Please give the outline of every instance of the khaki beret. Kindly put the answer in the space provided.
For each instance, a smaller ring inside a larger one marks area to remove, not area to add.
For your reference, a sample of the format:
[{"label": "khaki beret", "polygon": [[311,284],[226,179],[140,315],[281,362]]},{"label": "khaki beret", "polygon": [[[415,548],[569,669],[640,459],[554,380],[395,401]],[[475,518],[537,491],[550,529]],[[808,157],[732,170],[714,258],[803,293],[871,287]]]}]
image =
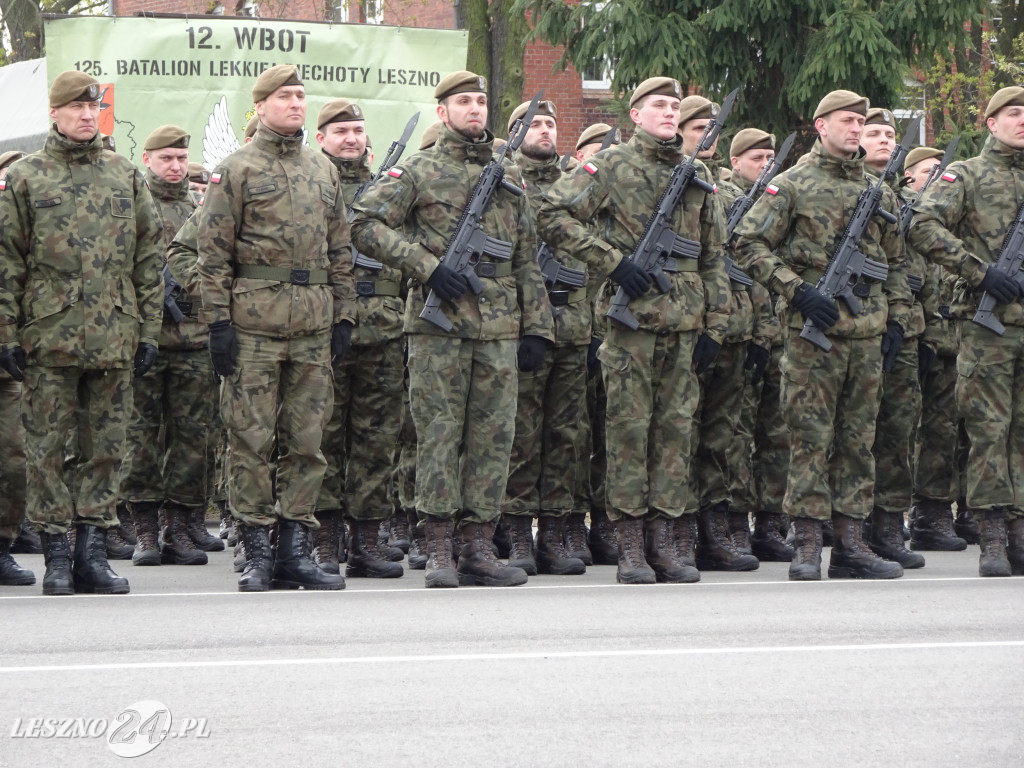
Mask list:
[{"label": "khaki beret", "polygon": [[866,115],[865,125],[876,124],[886,125],[895,128],[895,118],[893,114],[890,110],[879,108],[870,108]]},{"label": "khaki beret", "polygon": [[774,150],[776,143],[774,135],[756,128],[745,128],[738,132],[733,139],[730,146],[730,157],[738,157],[747,151],[755,149]]},{"label": "khaki beret", "polygon": [[869,99],[847,90],[835,90],[826,95],[819,103],[812,117],[815,120],[837,110],[851,111],[866,117],[870,104]]},{"label": "khaki beret", "polygon": [[210,182],[210,173],[204,166],[199,163],[193,162],[188,163],[188,182],[206,184]]},{"label": "khaki beret", "polygon": [[434,97],[439,102],[451,95],[469,92],[487,92],[487,79],[469,71],[464,70],[450,74],[441,80],[434,92]]},{"label": "khaki beret", "polygon": [[116,151],[116,144],[115,140],[113,136],[108,134],[101,134],[101,144],[103,148],[112,152]]},{"label": "khaki beret", "polygon": [[1024,88],[1017,86],[1009,86],[1001,89],[994,94],[989,101],[985,111],[985,119],[993,116],[1001,109],[1006,106],[1024,106]]},{"label": "khaki beret", "polygon": [[83,72],[75,70],[69,70],[58,75],[51,86],[49,93],[49,106],[54,109],[74,101],[98,101],[103,95],[98,81],[93,77]]},{"label": "khaki beret", "polygon": [[[556,108],[554,103],[549,100],[543,100],[538,103],[536,115],[538,116],[545,115],[557,120]],[[527,112],[531,102],[524,102],[517,107],[512,113],[508,122],[508,130],[511,131],[512,127],[516,120],[523,118]]]},{"label": "khaki beret", "polygon": [[716,105],[705,97],[696,95],[692,95],[682,99],[680,106],[680,118],[678,123],[680,127],[687,122],[694,119],[709,119],[717,113]]},{"label": "khaki beret", "polygon": [[318,115],[317,124],[318,129],[330,123],[365,120],[364,114],[358,105],[348,99],[340,98],[329,101],[323,106]]},{"label": "khaki beret", "polygon": [[282,64],[269,68],[261,73],[257,79],[252,91],[253,103],[262,101],[279,88],[286,86],[299,86],[304,85],[298,77],[298,68],[291,64]]},{"label": "khaki beret", "polygon": [[259,123],[259,118],[257,114],[254,114],[249,120],[246,125],[243,138],[246,139],[250,139],[255,136]]},{"label": "khaki beret", "polygon": [[184,129],[174,125],[169,124],[158,127],[149,135],[144,144],[144,150],[148,152],[165,148],[173,148],[188,149],[190,136]]},{"label": "khaki beret", "polygon": [[618,130],[605,123],[597,123],[587,128],[580,136],[575,146],[576,151],[591,143],[602,143],[606,135],[609,131],[616,130],[616,136],[612,143],[619,143],[619,139]]},{"label": "khaki beret", "polygon": [[443,124],[441,121],[437,121],[426,128],[421,138],[419,146],[419,150],[425,150],[435,145],[438,139],[440,130]]},{"label": "khaki beret", "polygon": [[904,162],[904,170],[907,170],[918,163],[931,158],[940,158],[945,152],[934,148],[922,146],[912,149],[907,155]]},{"label": "khaki beret", "polygon": [[25,152],[18,151],[10,151],[0,154],[0,169],[5,168],[17,160],[25,156]]},{"label": "khaki beret", "polygon": [[678,81],[672,78],[664,77],[653,77],[642,82],[634,91],[630,99],[629,104],[631,108],[641,99],[649,95],[665,95],[674,97],[678,99],[682,99],[682,89]]}]

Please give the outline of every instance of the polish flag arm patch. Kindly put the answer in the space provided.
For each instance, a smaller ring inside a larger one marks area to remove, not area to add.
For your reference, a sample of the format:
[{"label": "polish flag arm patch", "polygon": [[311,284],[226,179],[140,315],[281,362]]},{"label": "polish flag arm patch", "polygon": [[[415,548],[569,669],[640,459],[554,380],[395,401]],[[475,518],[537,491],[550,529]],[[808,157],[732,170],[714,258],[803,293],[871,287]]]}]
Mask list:
[{"label": "polish flag arm patch", "polygon": [[953,182],[957,180],[958,176],[954,173],[945,170],[941,177],[943,181],[949,182]]},{"label": "polish flag arm patch", "polygon": [[400,178],[403,174],[403,170],[398,168],[393,168],[388,171],[388,175],[395,178]]},{"label": "polish flag arm patch", "polygon": [[598,170],[596,166],[592,162],[588,162],[583,165],[583,167],[588,173],[592,175],[596,174],[597,170]]},{"label": "polish flag arm patch", "polygon": [[765,190],[766,193],[774,196],[778,194],[779,190],[778,186],[773,184],[769,184]]},{"label": "polish flag arm patch", "polygon": [[219,171],[211,174],[210,179],[210,183],[215,184],[219,184],[222,179],[222,175]]},{"label": "polish flag arm patch", "polygon": [[4,191],[6,188],[6,179],[0,179],[0,191]]}]

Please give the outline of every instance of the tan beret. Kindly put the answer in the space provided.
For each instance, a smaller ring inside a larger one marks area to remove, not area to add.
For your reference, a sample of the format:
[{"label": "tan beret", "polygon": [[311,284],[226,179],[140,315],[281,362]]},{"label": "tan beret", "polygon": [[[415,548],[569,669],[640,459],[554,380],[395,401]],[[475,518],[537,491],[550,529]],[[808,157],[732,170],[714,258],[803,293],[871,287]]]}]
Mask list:
[{"label": "tan beret", "polygon": [[250,139],[255,136],[259,123],[259,118],[257,114],[254,114],[249,120],[246,125],[243,138],[246,139]]},{"label": "tan beret", "polygon": [[365,120],[364,114],[358,105],[348,99],[340,98],[327,102],[319,112],[317,123],[318,129],[330,123]]},{"label": "tan beret", "polygon": [[116,144],[115,140],[113,136],[108,134],[101,134],[101,144],[103,148],[112,152],[116,151]]},{"label": "tan beret", "polygon": [[716,106],[713,102],[702,96],[692,95],[682,99],[680,106],[680,118],[678,123],[680,127],[687,122],[694,119],[710,119],[717,111]]},{"label": "tan beret", "polygon": [[422,135],[419,146],[419,150],[425,150],[435,145],[438,139],[440,130],[443,124],[441,121],[438,121],[427,127]]},{"label": "tan beret", "polygon": [[487,79],[469,71],[464,70],[450,74],[441,80],[434,92],[435,99],[439,102],[454,94],[470,92],[487,92]]},{"label": "tan beret", "polygon": [[[538,103],[536,115],[539,116],[543,115],[557,120],[556,108],[554,103],[549,100],[543,100]],[[508,130],[511,131],[512,127],[516,120],[523,118],[527,112],[531,102],[524,102],[517,107],[512,113],[508,122]]]},{"label": "tan beret", "polygon": [[69,70],[58,75],[51,86],[49,93],[49,107],[54,108],[59,107],[74,101],[96,101],[100,99],[102,94],[99,82],[93,77],[83,72],[75,70]]},{"label": "tan beret", "polygon": [[0,170],[8,166],[17,160],[25,156],[25,152],[18,151],[8,151],[0,154]]},{"label": "tan beret", "polygon": [[907,155],[904,162],[904,171],[910,168],[918,163],[931,158],[940,158],[945,152],[934,148],[922,146],[912,149]]},{"label": "tan beret", "polygon": [[629,104],[631,108],[641,99],[649,95],[664,95],[682,99],[682,89],[678,81],[672,78],[664,77],[653,77],[642,82],[634,91],[630,99]]},{"label": "tan beret", "polygon": [[1024,88],[1017,86],[1010,86],[1001,89],[994,94],[989,101],[985,111],[985,119],[993,116],[1001,109],[1006,106],[1024,106]]},{"label": "tan beret", "polygon": [[188,180],[193,183],[207,184],[210,180],[210,173],[204,166],[199,163],[193,162],[188,163]]},{"label": "tan beret", "polygon": [[756,128],[745,128],[738,132],[733,139],[730,146],[730,157],[738,157],[747,151],[755,149],[774,150],[776,143],[774,135]]},{"label": "tan beret", "polygon": [[580,136],[575,146],[576,151],[591,143],[602,143],[606,135],[609,131],[616,130],[616,135],[612,143],[619,143],[618,129],[614,129],[609,125],[605,123],[597,123],[587,128]]},{"label": "tan beret", "polygon": [[837,110],[851,111],[866,117],[870,104],[869,99],[847,90],[835,90],[826,95],[819,103],[812,117],[815,120]]},{"label": "tan beret", "polygon": [[148,152],[165,148],[174,148],[187,149],[189,145],[190,135],[181,127],[169,124],[158,127],[149,135],[144,144],[144,150]]},{"label": "tan beret", "polygon": [[298,68],[292,64],[282,64],[269,68],[261,73],[257,79],[252,91],[253,103],[262,101],[279,88],[286,86],[299,86],[304,85],[298,77]]},{"label": "tan beret", "polygon": [[886,125],[895,128],[895,118],[893,114],[890,110],[879,108],[870,108],[866,115],[865,125],[877,124]]}]

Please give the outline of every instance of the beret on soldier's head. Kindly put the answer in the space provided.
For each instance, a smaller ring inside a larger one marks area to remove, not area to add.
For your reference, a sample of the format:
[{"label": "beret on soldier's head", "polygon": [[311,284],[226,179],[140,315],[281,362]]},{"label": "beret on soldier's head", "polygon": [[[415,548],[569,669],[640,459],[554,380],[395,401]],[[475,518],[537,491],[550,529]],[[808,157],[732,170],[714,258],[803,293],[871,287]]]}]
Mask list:
[{"label": "beret on soldier's head", "polygon": [[630,99],[629,105],[631,109],[638,101],[646,96],[653,95],[662,95],[671,96],[678,99],[682,99],[682,89],[678,81],[672,78],[666,77],[653,77],[642,82],[634,91]]},{"label": "beret on soldier's head", "polygon": [[730,148],[730,157],[738,157],[747,151],[755,149],[775,149],[775,136],[771,134],[756,128],[745,128],[737,133],[733,139]]},{"label": "beret on soldier's head", "polygon": [[678,125],[681,127],[688,121],[696,119],[711,119],[718,111],[716,106],[713,102],[702,96],[692,95],[682,99],[680,106],[680,116]]},{"label": "beret on soldier's head", "polygon": [[158,127],[148,136],[144,144],[144,151],[148,152],[166,148],[173,148],[188,149],[190,136],[182,127],[169,124]]},{"label": "beret on soldier's head", "polygon": [[95,78],[83,72],[75,70],[69,70],[58,75],[51,86],[49,93],[49,107],[54,108],[60,107],[73,101],[98,101],[102,95],[99,83]]},{"label": "beret on soldier's head", "polygon": [[327,102],[320,110],[317,121],[318,130],[329,123],[357,121],[364,120],[365,116],[360,107],[355,103],[347,99],[339,98]]},{"label": "beret on soldier's head", "polygon": [[989,101],[985,111],[985,118],[987,119],[994,116],[999,110],[1006,106],[1024,106],[1024,88],[1017,86],[1010,86],[1001,89],[994,94]]},{"label": "beret on soldier's head", "polygon": [[243,138],[246,139],[250,139],[255,136],[259,123],[259,118],[257,114],[254,114],[249,120],[246,125]]},{"label": "beret on soldier's head", "polygon": [[910,151],[907,155],[904,162],[904,170],[908,170],[918,163],[928,159],[941,157],[944,153],[943,151],[929,147],[921,146],[923,147],[917,147]]},{"label": "beret on soldier's head", "polygon": [[199,163],[193,162],[188,163],[188,182],[205,184],[210,182],[210,173],[204,166]]},{"label": "beret on soldier's head", "polygon": [[15,151],[10,151],[0,154],[0,170],[5,168],[17,160],[25,156],[24,152],[13,150]]},{"label": "beret on soldier's head", "polygon": [[438,139],[440,129],[443,124],[441,121],[437,121],[426,128],[421,138],[419,146],[419,150],[425,150],[435,145]]},{"label": "beret on soldier's head", "polygon": [[575,146],[576,151],[591,143],[602,143],[606,135],[610,131],[614,130],[617,132],[613,143],[619,143],[618,131],[611,126],[605,123],[597,123],[585,129],[579,138]]},{"label": "beret on soldier's head", "polygon": [[[536,116],[548,116],[557,120],[556,108],[554,103],[549,100],[543,100],[538,102],[538,107],[536,112]],[[508,130],[511,131],[512,127],[516,120],[523,118],[527,112],[531,102],[528,101],[521,104],[512,112],[508,122]]]},{"label": "beret on soldier's head", "polygon": [[871,105],[868,99],[848,90],[834,90],[825,96],[819,103],[813,116],[815,120],[837,110],[850,111],[866,116]]},{"label": "beret on soldier's head", "polygon": [[269,68],[261,73],[257,79],[252,91],[252,99],[254,103],[264,100],[279,88],[286,86],[302,86],[303,84],[298,77],[298,68],[292,64],[282,64]]},{"label": "beret on soldier's head", "polygon": [[452,73],[443,78],[435,89],[434,96],[439,103],[449,96],[460,93],[473,92],[481,92],[486,93],[487,83],[485,78],[467,70]]},{"label": "beret on soldier's head", "polygon": [[890,110],[879,108],[870,108],[866,115],[865,126],[875,124],[887,125],[891,127],[895,128],[895,118],[893,114]]}]

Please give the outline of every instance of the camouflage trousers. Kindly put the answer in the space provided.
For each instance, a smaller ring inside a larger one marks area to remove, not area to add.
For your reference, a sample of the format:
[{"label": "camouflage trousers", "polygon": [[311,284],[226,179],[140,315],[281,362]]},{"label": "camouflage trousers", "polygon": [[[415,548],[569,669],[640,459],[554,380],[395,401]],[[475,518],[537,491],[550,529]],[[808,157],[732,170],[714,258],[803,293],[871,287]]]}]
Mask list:
[{"label": "camouflage trousers", "polygon": [[0,380],[0,538],[15,539],[25,516],[26,492],[25,432],[22,420],[22,384],[6,376]]},{"label": "camouflage trousers", "polygon": [[829,520],[833,512],[857,519],[865,519],[873,507],[875,466],[871,450],[874,440],[882,374],[881,337],[862,339],[830,338],[833,344],[831,351],[827,353],[799,337],[799,328],[786,328],[785,333],[785,352],[781,364],[781,402],[791,436],[788,479],[783,508],[785,514],[795,517]]},{"label": "camouflage trousers", "polygon": [[516,340],[482,341],[452,337],[416,334],[408,337],[409,347],[410,406],[417,433],[416,486],[416,509],[430,517],[485,524],[498,517],[505,492],[514,429],[517,385]]},{"label": "camouflage trousers", "polygon": [[208,475],[213,475],[214,466],[208,464],[208,428],[217,409],[216,379],[208,349],[189,351],[161,350],[152,369],[143,376],[133,379],[133,413],[128,429],[121,478],[121,498],[131,502],[161,502],[167,500],[189,507],[204,505],[207,494]]},{"label": "camouflage trousers", "polygon": [[915,431],[921,415],[922,394],[919,376],[918,340],[914,337],[903,344],[892,371],[883,376],[873,452],[876,468],[874,498],[874,506],[886,512],[905,514],[912,502],[913,478],[913,446]]},{"label": "camouflage trousers", "polygon": [[[403,413],[399,436],[398,454],[394,469],[393,486],[394,499],[396,508],[416,510],[415,489],[415,470],[417,450],[417,438],[409,401],[409,391],[408,372],[406,366],[403,384]],[[402,342],[407,345],[407,340]]]},{"label": "camouflage trousers", "polygon": [[914,467],[914,499],[930,499],[951,502],[959,498],[961,493],[957,464],[959,431],[955,392],[957,380],[956,357],[940,354],[935,359],[922,384],[922,410],[920,422],[916,434],[916,461]]},{"label": "camouflage trousers", "polygon": [[693,418],[699,401],[699,385],[691,364],[697,331],[664,334],[629,330],[611,325],[599,352],[606,394],[606,445],[607,459],[606,504],[609,518],[614,521],[629,517],[643,517],[651,513],[670,518],[678,517],[686,512],[691,501],[689,474]]},{"label": "camouflage trousers", "polygon": [[960,324],[960,342],[957,366],[956,402],[970,441],[970,451],[968,456],[966,498],[972,512],[984,512],[996,507],[1013,507],[1013,514],[1024,515],[1024,380],[1024,328],[1008,326],[1002,337],[970,322]]},{"label": "camouflage trousers", "polygon": [[730,463],[737,424],[741,415],[744,380],[743,364],[745,357],[746,342],[726,342],[722,347],[714,365],[700,376],[700,402],[695,417],[695,428],[692,435],[693,470],[691,476],[691,512],[697,511],[695,507],[706,508],[730,499],[729,489],[735,469]]},{"label": "camouflage trousers", "polygon": [[403,409],[404,338],[364,346],[356,345],[350,349],[344,361],[334,369],[334,403],[332,415],[324,429],[322,448],[328,464],[317,502],[317,511],[345,509],[347,515],[356,520],[383,520],[391,515],[393,507],[390,491]]},{"label": "camouflage trousers", "polygon": [[117,525],[116,506],[126,433],[132,406],[131,372],[127,369],[83,369],[75,367],[57,367],[28,366],[23,387],[22,416],[25,432],[26,484],[26,509],[28,518],[41,532],[55,534],[68,530],[71,524],[80,522],[105,528]]},{"label": "camouflage trousers", "polygon": [[753,466],[758,412],[763,386],[763,381],[754,386],[750,372],[742,370],[742,382],[743,382],[739,412],[734,432],[727,448],[727,462],[730,469],[730,480],[727,491],[733,511],[751,515],[758,511],[757,489],[754,481]]},{"label": "camouflage trousers", "polygon": [[591,508],[603,512],[606,508],[606,490],[605,486],[607,465],[605,420],[606,416],[606,400],[603,379],[599,369],[595,376],[588,373],[587,392],[587,407],[590,430],[590,454],[585,468],[581,470],[581,478],[586,480],[589,472],[589,482],[584,491],[588,495]]},{"label": "camouflage trousers", "polygon": [[590,437],[587,410],[587,345],[561,345],[549,351],[544,364],[538,371],[529,373],[519,372],[515,430],[505,499],[501,511],[505,514],[564,517],[573,512],[586,512],[590,508],[585,487],[590,482],[581,475],[581,469],[587,465]]},{"label": "camouflage trousers", "polygon": [[330,331],[280,340],[238,330],[239,351],[235,373],[222,381],[220,395],[221,414],[228,436],[228,478],[229,504],[234,517],[248,525],[261,526],[274,524],[279,517],[317,527],[314,511],[326,465],[321,446],[323,429],[333,404],[332,376],[329,355]]},{"label": "camouflage trousers", "polygon": [[226,501],[228,497],[227,484],[227,436],[221,416],[218,400],[216,394],[208,428],[207,445],[207,472],[206,495],[209,502],[219,502]]},{"label": "camouflage trousers", "polygon": [[772,347],[770,359],[764,373],[754,424],[754,450],[752,458],[752,468],[757,510],[782,515],[788,474],[790,447],[789,427],[782,409],[781,392],[781,361],[784,354],[784,346],[779,344]]}]

